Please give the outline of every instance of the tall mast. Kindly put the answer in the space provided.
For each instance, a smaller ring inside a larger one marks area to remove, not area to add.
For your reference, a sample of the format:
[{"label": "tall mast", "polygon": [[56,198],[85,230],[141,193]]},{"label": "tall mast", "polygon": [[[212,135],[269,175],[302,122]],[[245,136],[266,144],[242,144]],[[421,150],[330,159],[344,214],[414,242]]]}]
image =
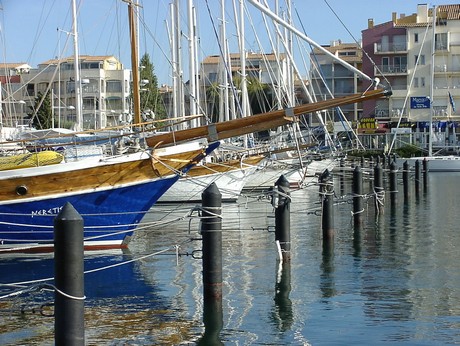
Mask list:
[{"label": "tall mast", "polygon": [[132,76],[133,80],[133,100],[134,120],[134,124],[138,124],[141,122],[140,113],[140,98],[139,75],[137,37],[137,31],[136,22],[134,16],[134,10],[132,1],[128,1],[128,14],[130,35],[131,53]]},{"label": "tall mast", "polygon": [[72,0],[73,31],[74,51],[74,67],[75,85],[76,107],[76,116],[75,131],[82,131],[82,105],[81,82],[80,72],[79,57],[78,37],[77,26],[77,19],[76,4],[76,0]]},{"label": "tall mast", "polygon": [[[196,115],[198,107],[197,103],[196,92],[197,88],[196,79],[196,61],[195,38],[195,26],[193,6],[192,0],[188,0],[187,4],[188,22],[188,32],[189,54],[189,75],[190,85],[189,89],[190,101],[190,115]],[[196,127],[196,121],[195,118],[192,122],[192,127]]]}]

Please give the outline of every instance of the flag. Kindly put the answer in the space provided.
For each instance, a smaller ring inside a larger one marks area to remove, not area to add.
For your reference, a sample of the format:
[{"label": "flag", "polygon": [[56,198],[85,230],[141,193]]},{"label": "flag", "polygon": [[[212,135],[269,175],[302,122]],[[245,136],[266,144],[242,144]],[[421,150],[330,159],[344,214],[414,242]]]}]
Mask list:
[{"label": "flag", "polygon": [[455,103],[453,98],[450,92],[448,92],[450,103],[452,107],[452,111],[455,113],[456,112]]}]

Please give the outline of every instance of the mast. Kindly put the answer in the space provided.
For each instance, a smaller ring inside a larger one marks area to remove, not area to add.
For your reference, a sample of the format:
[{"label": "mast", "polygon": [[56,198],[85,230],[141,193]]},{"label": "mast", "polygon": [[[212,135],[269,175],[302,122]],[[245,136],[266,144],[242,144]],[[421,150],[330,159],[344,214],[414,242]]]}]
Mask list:
[{"label": "mast", "polygon": [[[196,115],[198,107],[197,103],[196,92],[197,88],[196,79],[196,61],[195,38],[195,26],[193,6],[192,0],[188,0],[187,4],[188,22],[188,32],[189,54],[189,75],[190,85],[189,89],[190,101],[190,115]],[[196,118],[192,122],[192,127],[196,127]]]},{"label": "mast", "polygon": [[128,1],[128,14],[130,35],[131,53],[132,76],[133,82],[133,100],[134,122],[135,124],[139,124],[141,122],[140,117],[140,98],[139,91],[140,93],[139,80],[138,52],[137,41],[137,34],[136,22],[134,16],[134,5],[132,1]]},{"label": "mast", "polygon": [[75,131],[81,131],[83,127],[82,124],[82,105],[81,82],[79,60],[78,33],[77,30],[77,19],[76,4],[76,0],[72,0],[73,31],[74,51],[74,66],[75,86],[76,108],[76,116]]},{"label": "mast", "polygon": [[433,131],[432,124],[433,126],[434,108],[434,75],[435,53],[436,49],[435,38],[436,32],[435,34],[436,22],[436,7],[434,5],[432,15],[432,47],[431,56],[430,77],[431,81],[430,82],[430,106],[429,127],[428,150],[428,156],[431,157],[432,155],[432,147]]},{"label": "mast", "polygon": [[346,68],[367,80],[375,83],[376,81],[342,59],[339,58],[330,52],[319,44],[297,29],[293,26],[288,23],[284,20],[280,18],[268,8],[264,6],[256,0],[248,0],[251,4],[277,22],[284,27],[288,29],[297,36],[309,43],[317,48],[327,56],[338,62]]}]

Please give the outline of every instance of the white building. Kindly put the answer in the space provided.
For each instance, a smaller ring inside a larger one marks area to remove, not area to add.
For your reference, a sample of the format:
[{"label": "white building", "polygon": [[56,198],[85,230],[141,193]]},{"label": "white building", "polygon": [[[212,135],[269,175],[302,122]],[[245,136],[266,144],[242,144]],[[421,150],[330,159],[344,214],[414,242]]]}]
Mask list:
[{"label": "white building", "polygon": [[[130,87],[131,73],[129,69],[124,69],[122,64],[113,56],[94,56],[80,55],[80,73],[82,97],[82,129],[102,128],[119,125],[130,112]],[[64,127],[76,122],[76,104],[74,58],[70,57],[59,60],[53,59],[39,64],[37,69],[31,69],[28,74],[24,74],[21,81],[24,85],[22,98],[29,105],[33,105],[35,98],[39,92],[45,93],[51,83],[52,101],[55,127]]]}]

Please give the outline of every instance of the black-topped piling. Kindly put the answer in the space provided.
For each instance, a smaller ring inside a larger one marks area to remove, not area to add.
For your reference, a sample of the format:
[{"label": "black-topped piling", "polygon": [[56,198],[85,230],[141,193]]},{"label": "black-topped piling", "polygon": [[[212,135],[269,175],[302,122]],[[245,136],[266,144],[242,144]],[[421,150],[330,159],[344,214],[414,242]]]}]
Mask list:
[{"label": "black-topped piling", "polygon": [[55,345],[85,345],[84,312],[84,224],[83,219],[70,203],[66,203],[54,221],[54,267],[55,285],[56,289],[55,294]]},{"label": "black-topped piling", "polygon": [[385,194],[383,182],[383,170],[379,162],[378,161],[374,168],[374,190],[375,202],[376,214],[383,213],[384,211]]},{"label": "black-topped piling", "polygon": [[283,261],[289,261],[291,257],[290,228],[290,193],[289,182],[283,174],[282,174],[275,184],[275,193],[277,193],[277,197],[278,202],[276,206],[275,213],[275,239],[279,244]]},{"label": "black-topped piling", "polygon": [[323,240],[332,240],[334,237],[334,218],[333,201],[334,193],[333,178],[330,172],[326,169],[320,177],[319,182],[322,187],[323,185],[322,210],[322,226]]},{"label": "black-topped piling", "polygon": [[222,196],[216,184],[212,183],[206,188],[202,194],[202,211],[201,230],[203,249],[202,247],[203,255],[202,261],[203,267],[203,287],[204,299],[222,299],[222,235],[221,206]]},{"label": "black-topped piling", "polygon": [[429,166],[428,161],[425,157],[423,161],[422,160],[423,172],[423,183],[425,192],[428,186],[428,178]]},{"label": "black-topped piling", "polygon": [[409,198],[409,164],[406,160],[403,165],[403,181],[404,197],[404,201],[407,202]]},{"label": "black-topped piling", "polygon": [[397,187],[397,170],[396,163],[392,162],[390,165],[389,179],[390,191],[390,202],[392,207],[396,206]]},{"label": "black-topped piling", "polygon": [[416,160],[415,163],[415,191],[417,198],[418,196],[420,191],[421,177],[421,165],[419,160]]},{"label": "black-topped piling", "polygon": [[354,225],[357,226],[361,225],[363,222],[364,203],[363,192],[363,182],[362,171],[360,167],[356,166],[353,173],[353,211]]}]

